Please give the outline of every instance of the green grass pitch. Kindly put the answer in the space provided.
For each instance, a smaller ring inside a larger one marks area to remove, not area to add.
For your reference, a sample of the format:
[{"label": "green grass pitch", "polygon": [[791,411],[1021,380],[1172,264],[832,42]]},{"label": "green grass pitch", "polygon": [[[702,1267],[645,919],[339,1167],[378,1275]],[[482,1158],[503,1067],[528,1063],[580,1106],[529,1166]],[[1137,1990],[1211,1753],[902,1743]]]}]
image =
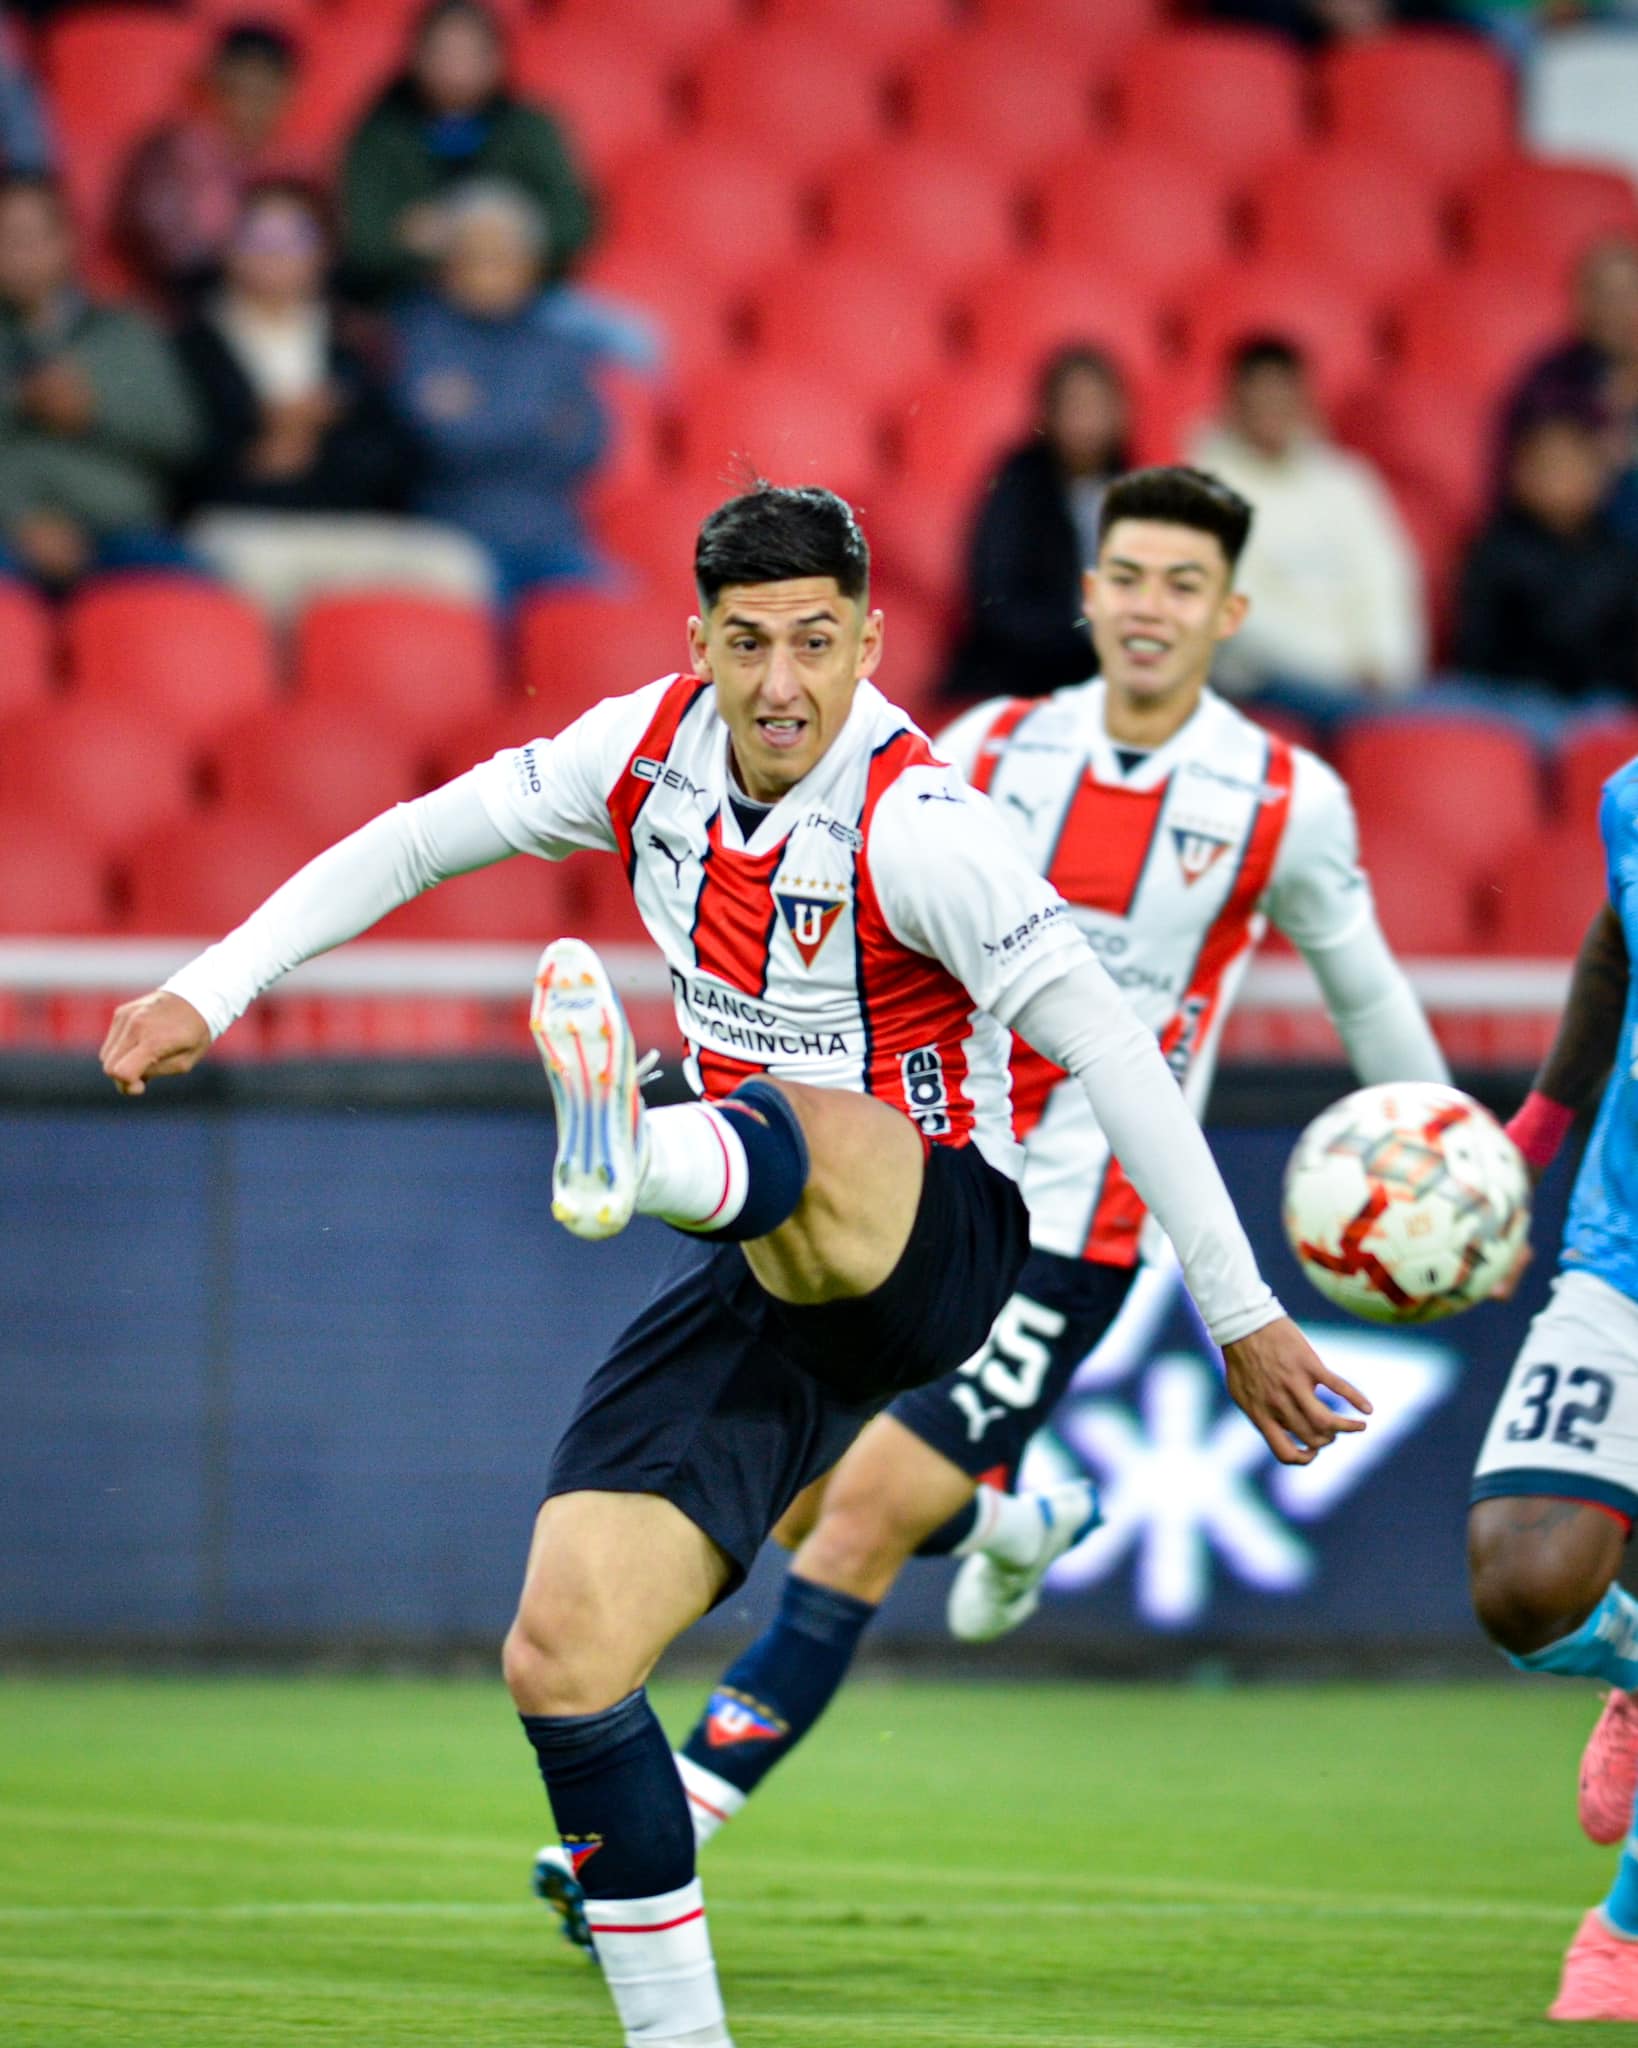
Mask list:
[{"label": "green grass pitch", "polygon": [[[1612,1857],[1583,1843],[1573,1817],[1575,1762],[1597,1705],[1590,1686],[1188,1689],[861,1683],[849,1689],[820,1733],[705,1858],[718,1955],[739,2048],[1157,2048],[1345,2044],[1542,2044],[1561,1952],[1581,1910],[1605,1890]],[[546,1830],[539,1786],[499,1683],[298,1679],[16,1680],[0,1685],[0,2041],[12,2048],[287,2048],[324,2042],[381,2048],[612,2048],[619,2038],[594,1972],[560,1944],[526,1889],[527,1863]],[[699,1691],[672,1683],[658,1697],[672,1729],[686,1725]]]}]

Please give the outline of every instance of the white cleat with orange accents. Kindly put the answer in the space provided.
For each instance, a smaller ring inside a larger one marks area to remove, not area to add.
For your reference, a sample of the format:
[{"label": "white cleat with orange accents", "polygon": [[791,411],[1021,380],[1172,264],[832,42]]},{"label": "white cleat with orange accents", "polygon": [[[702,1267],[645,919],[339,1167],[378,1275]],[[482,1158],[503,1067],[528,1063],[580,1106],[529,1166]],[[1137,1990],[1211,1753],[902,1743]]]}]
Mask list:
[{"label": "white cleat with orange accents", "polygon": [[599,955],[582,940],[567,938],[554,941],[540,956],[529,1021],[552,1090],[557,1124],[557,1151],[553,1177],[553,1215],[572,1234],[591,1241],[612,1237],[624,1229],[634,1212],[642,1169],[642,1113],[634,1038]]}]

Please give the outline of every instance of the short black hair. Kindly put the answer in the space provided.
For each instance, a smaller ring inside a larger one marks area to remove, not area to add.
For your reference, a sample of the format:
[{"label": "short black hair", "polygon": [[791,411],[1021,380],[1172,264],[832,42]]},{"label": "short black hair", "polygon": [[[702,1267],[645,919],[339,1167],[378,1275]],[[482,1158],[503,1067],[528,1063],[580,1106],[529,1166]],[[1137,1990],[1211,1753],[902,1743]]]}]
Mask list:
[{"label": "short black hair", "polygon": [[1305,374],[1307,366],[1306,354],[1297,343],[1286,335],[1264,332],[1243,336],[1236,343],[1229,357],[1229,375],[1236,381],[1251,373],[1266,369],[1275,369],[1295,375]]},{"label": "short black hair", "polygon": [[851,507],[833,491],[815,486],[785,487],[759,479],[751,487],[718,507],[702,524],[695,549],[695,579],[703,609],[709,611],[724,588],[810,577],[833,577],[845,598],[862,599],[869,589],[870,550]]},{"label": "short black hair", "polygon": [[1232,572],[1248,539],[1253,519],[1253,506],[1240,494],[1208,472],[1184,466],[1164,466],[1134,471],[1112,482],[1104,496],[1099,514],[1099,551],[1113,526],[1124,519],[1171,523],[1209,534],[1217,539]]},{"label": "short black hair", "polygon": [[222,31],[212,52],[212,64],[217,65],[249,58],[264,62],[286,73],[295,70],[297,58],[296,46],[290,36],[273,24],[255,20],[243,20],[230,23]]}]

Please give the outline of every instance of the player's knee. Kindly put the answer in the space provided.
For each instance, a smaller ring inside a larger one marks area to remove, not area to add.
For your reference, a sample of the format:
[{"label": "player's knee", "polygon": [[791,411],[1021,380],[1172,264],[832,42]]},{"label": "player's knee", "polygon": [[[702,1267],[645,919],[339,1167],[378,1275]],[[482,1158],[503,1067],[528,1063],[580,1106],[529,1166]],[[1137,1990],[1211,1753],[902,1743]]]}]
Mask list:
[{"label": "player's knee", "polygon": [[801,1575],[874,1605],[884,1598],[924,1533],[894,1511],[890,1503],[880,1497],[855,1496],[826,1502],[824,1513],[799,1549]]},{"label": "player's knee", "polygon": [[1469,1542],[1470,1589],[1476,1616],[1489,1637],[1500,1648],[1515,1656],[1527,1656],[1572,1633],[1601,1598],[1609,1580],[1606,1573],[1526,1536],[1507,1538],[1470,1525]]},{"label": "player's knee", "polygon": [[557,1581],[545,1574],[532,1574],[502,1649],[503,1672],[511,1696],[521,1712],[535,1714],[574,1714],[598,1712],[625,1696],[634,1683],[598,1627],[596,1603],[579,1592],[572,1577]]}]

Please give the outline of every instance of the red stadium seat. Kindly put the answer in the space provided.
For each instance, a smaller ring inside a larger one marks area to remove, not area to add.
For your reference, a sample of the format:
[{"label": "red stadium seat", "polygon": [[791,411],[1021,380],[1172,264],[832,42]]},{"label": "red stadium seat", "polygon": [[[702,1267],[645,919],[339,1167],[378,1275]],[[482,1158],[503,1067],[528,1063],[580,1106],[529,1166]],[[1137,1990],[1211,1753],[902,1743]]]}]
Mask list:
[{"label": "red stadium seat", "polygon": [[563,119],[579,156],[600,175],[638,148],[656,145],[673,132],[677,119],[671,91],[672,58],[664,47],[634,35],[621,9],[603,9],[595,19],[559,9],[544,18],[527,15],[512,38],[511,83],[520,96],[548,107]]},{"label": "red stadium seat", "polygon": [[561,867],[565,893],[564,932],[587,938],[598,944],[652,944],[635,905],[630,885],[620,860],[603,853],[583,852],[570,857]]},{"label": "red stadium seat", "polygon": [[1303,65],[1281,40],[1239,29],[1197,27],[1141,37],[1124,55],[1118,76],[1118,128],[1131,144],[1175,152],[1230,178],[1250,175],[1273,158],[1294,153],[1306,141],[1308,129]]},{"label": "red stadium seat", "polygon": [[653,320],[660,331],[664,352],[663,367],[667,377],[683,379],[721,366],[742,352],[737,338],[744,292],[732,281],[721,281],[690,266],[686,276],[679,278],[676,257],[664,250],[623,241],[613,246],[599,244],[577,268],[578,280],[627,303]]},{"label": "red stadium seat", "polygon": [[[691,71],[695,115],[704,131],[760,156],[765,168],[777,164],[788,176],[801,177],[819,172],[881,138],[886,132],[886,85],[884,76],[824,28],[810,24],[735,31],[700,51]],[[737,239],[741,230],[726,216],[711,223],[721,236]]]},{"label": "red stadium seat", "polygon": [[1122,278],[1134,289],[1170,287],[1227,259],[1231,253],[1228,205],[1211,169],[1163,151],[1092,146],[1054,164],[1037,191],[1043,253],[1065,264],[1085,264],[1100,276]]},{"label": "red stadium seat", "polygon": [[916,271],[909,275],[883,257],[867,258],[845,253],[823,259],[808,258],[765,280],[749,305],[756,354],[766,362],[839,377],[847,389],[895,396],[937,373],[949,355],[948,317],[938,295]]},{"label": "red stadium seat", "polygon": [[1019,226],[1008,187],[969,157],[937,151],[885,146],[854,157],[827,176],[822,189],[827,238],[834,248],[857,258],[894,266],[900,273],[942,284],[1003,263],[1020,249]]},{"label": "red stadium seat", "polygon": [[305,825],[269,813],[218,813],[187,819],[154,832],[132,851],[126,863],[127,925],[132,931],[213,937],[235,927],[300,867],[325,848],[324,837]]},{"label": "red stadium seat", "polygon": [[211,754],[218,799],[229,812],[263,812],[297,821],[325,840],[341,837],[393,805],[419,793],[417,749],[400,736],[388,711],[340,704],[301,702],[252,719],[218,740]]},{"label": "red stadium seat", "polygon": [[1339,40],[1322,61],[1320,75],[1324,124],[1332,140],[1341,147],[1385,153],[1434,180],[1455,181],[1514,151],[1513,85],[1508,66],[1496,47],[1479,37],[1433,30],[1408,30]]},{"label": "red stadium seat", "polygon": [[1032,423],[1033,397],[1028,381],[1011,372],[949,377],[911,396],[889,425],[902,478],[923,486],[940,486],[960,502],[981,484],[999,457],[1028,432]]},{"label": "red stadium seat", "polygon": [[1495,401],[1532,358],[1562,337],[1569,315],[1564,293],[1545,290],[1539,280],[1513,272],[1453,272],[1406,295],[1396,312],[1401,369],[1408,376],[1465,388],[1478,400]]},{"label": "red stadium seat", "polygon": [[1426,841],[1401,825],[1366,829],[1362,820],[1362,854],[1371,882],[1380,921],[1391,946],[1404,957],[1464,956],[1478,950],[1482,940],[1478,912],[1479,891],[1470,872],[1463,867],[1430,861]]},{"label": "red stadium seat", "polygon": [[671,261],[678,296],[697,284],[742,280],[798,254],[807,237],[798,185],[777,152],[765,158],[729,137],[720,141],[702,136],[676,141],[634,154],[617,166],[608,193],[608,247]]},{"label": "red stadium seat", "polygon": [[1176,310],[1184,328],[1188,357],[1205,373],[1218,377],[1235,345],[1255,335],[1275,334],[1295,342],[1307,355],[1323,403],[1330,409],[1342,404],[1382,367],[1383,353],[1377,344],[1372,306],[1338,282],[1318,279],[1305,269],[1236,265],[1196,280],[1192,288],[1177,298]]},{"label": "red stadium seat", "polygon": [[425,765],[430,786],[439,786],[503,751],[525,745],[535,740],[550,736],[566,722],[555,712],[549,713],[533,696],[511,698],[500,709],[474,721],[468,721],[440,736],[428,753]]},{"label": "red stadium seat", "polygon": [[1141,375],[1154,364],[1159,352],[1159,323],[1151,301],[1118,278],[1089,273],[1083,266],[1016,266],[976,283],[960,302],[961,324],[974,359],[984,369],[1010,369],[1023,378],[1031,377],[1050,353],[1068,343],[1089,343],[1107,352],[1129,376]]},{"label": "red stadium seat", "polygon": [[484,609],[437,598],[362,593],[319,598],[302,615],[297,634],[297,678],[303,698],[374,707],[413,740],[424,740],[493,706],[499,695],[499,663],[494,622]]},{"label": "red stadium seat", "polygon": [[585,29],[607,30],[622,35],[635,46],[674,60],[742,29],[744,16],[739,0],[620,0],[619,6],[610,6],[607,0],[554,0],[550,20]]},{"label": "red stadium seat", "polygon": [[885,7],[880,0],[825,0],[821,9],[810,0],[763,0],[757,19],[780,27],[807,28],[818,14],[826,32],[863,61],[890,63],[924,47],[934,47],[956,27],[960,11],[947,0],[893,0]]},{"label": "red stadium seat", "polygon": [[0,818],[0,931],[10,935],[101,934],[111,929],[110,875],[106,856],[75,832],[42,816]]},{"label": "red stadium seat", "polygon": [[1604,781],[1638,754],[1638,714],[1595,720],[1569,730],[1559,744],[1556,767],[1558,813],[1567,830],[1578,831],[1596,843],[1598,810]]},{"label": "red stadium seat", "polygon": [[1532,858],[1531,845],[1543,824],[1538,764],[1532,743],[1516,728],[1500,719],[1412,714],[1365,719],[1345,727],[1333,750],[1334,761],[1352,793],[1369,862],[1379,845],[1392,840],[1419,847],[1425,877],[1442,871],[1477,884],[1496,882],[1516,858]]},{"label": "red stadium seat", "polygon": [[43,601],[25,584],[0,577],[0,646],[4,651],[0,663],[0,719],[42,705],[51,694],[54,660],[54,638],[51,615]]},{"label": "red stadium seat", "polygon": [[730,485],[707,472],[678,478],[641,490],[599,491],[592,496],[593,522],[601,541],[616,560],[640,572],[649,593],[675,602],[684,617],[692,603],[692,565],[698,529],[705,516],[729,494]]},{"label": "red stadium seat", "polygon": [[663,676],[688,668],[686,623],[691,609],[651,600],[639,602],[591,593],[565,593],[528,598],[520,607],[516,623],[518,672],[535,721],[529,737],[554,734],[603,698],[630,693]]},{"label": "red stadium seat", "polygon": [[48,24],[42,40],[42,66],[54,113],[69,151],[83,147],[113,157],[179,107],[206,51],[209,36],[205,24],[196,18],[139,6],[75,7]]},{"label": "red stadium seat", "polygon": [[1088,78],[1057,44],[1006,29],[980,30],[952,37],[920,55],[908,78],[910,132],[920,144],[967,156],[1003,176],[1033,170],[1089,142],[1098,124]]},{"label": "red stadium seat", "polygon": [[976,0],[975,11],[980,25],[1034,38],[1050,47],[1090,48],[1100,53],[1117,53],[1146,31],[1159,27],[1162,16],[1171,11],[1164,0],[1098,0],[1091,6],[1084,0]]},{"label": "red stadium seat", "polygon": [[1389,157],[1316,149],[1268,168],[1250,193],[1253,242],[1258,261],[1274,267],[1309,268],[1319,277],[1336,280],[1370,295],[1413,281],[1439,268],[1448,256],[1439,208],[1424,179]]},{"label": "red stadium seat", "polygon": [[1595,914],[1607,900],[1608,886],[1599,836],[1591,820],[1571,818],[1543,832],[1531,849],[1530,858],[1511,863],[1486,901],[1492,906],[1491,944],[1501,953],[1544,958],[1563,958],[1575,954]]},{"label": "red stadium seat", "polygon": [[[874,579],[891,592],[907,591],[946,616],[954,613],[960,602],[964,582],[967,539],[975,508],[970,496],[937,480],[906,479],[883,486],[862,509],[862,522],[872,550]],[[1027,422],[1022,407],[1007,429],[1013,439],[1021,435]]]},{"label": "red stadium seat", "polygon": [[77,835],[91,852],[104,853],[122,849],[151,829],[186,812],[194,796],[193,756],[187,744],[141,706],[68,701],[9,720],[0,732],[0,816],[38,818]]},{"label": "red stadium seat", "polygon": [[336,161],[368,107],[405,62],[408,28],[403,20],[392,16],[367,13],[347,18],[344,33],[328,19],[306,46],[289,112],[281,128],[281,141],[320,165]]},{"label": "red stadium seat", "polygon": [[274,701],[277,681],[272,640],[264,617],[246,598],[194,576],[139,573],[94,581],[72,600],[65,617],[66,660],[73,691],[84,700],[133,706],[190,738],[216,732]]},{"label": "red stadium seat", "polygon": [[454,878],[410,901],[380,927],[383,939],[426,939],[492,942],[524,941],[541,945],[567,930],[571,897],[562,865],[524,854]]},{"label": "red stadium seat", "polygon": [[1609,166],[1520,159],[1490,165],[1468,188],[1465,197],[1466,237],[1475,263],[1499,270],[1526,268],[1559,281],[1588,245],[1606,236],[1638,237],[1638,196],[1629,177]]},{"label": "red stadium seat", "polygon": [[697,379],[679,395],[677,430],[683,469],[728,478],[742,461],[777,483],[825,485],[851,497],[866,495],[879,467],[877,427],[870,400],[848,391],[837,378],[816,381],[810,372],[767,366]]},{"label": "red stadium seat", "polygon": [[1464,386],[1399,376],[1376,384],[1338,423],[1342,436],[1369,456],[1396,489],[1424,498],[1442,525],[1460,541],[1481,518],[1493,485],[1494,423],[1491,407]]}]

